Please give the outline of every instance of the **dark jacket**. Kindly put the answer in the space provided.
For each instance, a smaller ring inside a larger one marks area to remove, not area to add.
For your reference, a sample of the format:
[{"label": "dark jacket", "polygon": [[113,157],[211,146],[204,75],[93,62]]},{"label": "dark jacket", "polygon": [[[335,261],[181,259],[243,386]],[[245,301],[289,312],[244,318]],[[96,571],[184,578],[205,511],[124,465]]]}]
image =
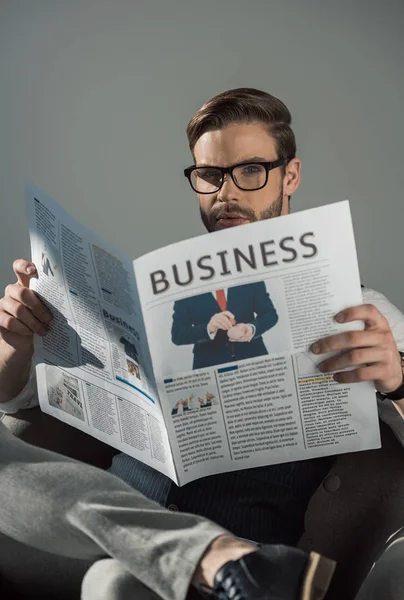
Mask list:
[{"label": "dark jacket", "polygon": [[226,332],[220,329],[213,340],[210,339],[207,329],[208,324],[212,316],[221,311],[215,298],[211,293],[207,293],[175,301],[172,328],[172,340],[174,344],[181,345],[194,344],[194,351],[193,369],[209,367],[237,360],[247,359],[268,354],[261,336],[278,322],[278,316],[268,293],[264,281],[227,288],[227,310],[234,314],[237,323],[252,324],[255,328],[254,339],[249,342],[238,342],[230,343]]}]

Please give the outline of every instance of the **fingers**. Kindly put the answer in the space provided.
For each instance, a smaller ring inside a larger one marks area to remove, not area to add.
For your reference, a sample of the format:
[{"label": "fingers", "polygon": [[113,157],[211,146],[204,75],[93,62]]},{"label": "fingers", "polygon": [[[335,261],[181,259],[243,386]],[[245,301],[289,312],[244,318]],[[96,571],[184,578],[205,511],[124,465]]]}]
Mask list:
[{"label": "fingers", "polygon": [[253,330],[251,325],[245,324],[238,324],[232,328],[228,332],[229,342],[249,342],[252,338],[253,334]]},{"label": "fingers", "polygon": [[369,304],[365,304],[356,307],[352,307],[342,311],[335,317],[336,321],[340,323],[346,323],[354,321],[364,321],[366,329],[374,329],[379,328],[384,330],[389,328],[388,322],[387,320],[374,305]]},{"label": "fingers", "polygon": [[216,319],[215,320],[215,325],[216,325],[218,329],[227,330],[228,330],[232,327],[232,323],[229,318],[223,315],[218,315]]},{"label": "fingers", "polygon": [[47,334],[47,328],[52,318],[52,313],[38,297],[33,290],[29,289],[29,282],[31,278],[37,276],[37,272],[35,266],[31,263],[23,259],[18,259],[13,264],[13,268],[17,277],[18,283],[8,285],[5,290],[5,296],[0,299],[0,327],[3,331],[7,331],[18,335],[27,337],[31,336],[35,333],[42,336]]},{"label": "fingers", "polygon": [[21,335],[32,335],[32,333],[36,333],[42,336],[46,335],[48,329],[40,320],[36,318],[29,308],[20,302],[14,299],[10,295],[1,300],[0,321],[0,325],[5,329],[12,331]]},{"label": "fingers", "polygon": [[232,343],[236,343],[245,342],[249,341],[249,338],[246,336],[242,336],[244,337],[237,338],[233,338],[229,337],[229,341]]},{"label": "fingers", "polygon": [[364,321],[365,329],[361,331],[349,331],[324,338],[312,345],[311,349],[313,353],[319,355],[327,353],[339,352],[339,354],[326,359],[319,366],[320,372],[334,372],[333,378],[338,382],[348,384],[363,381],[373,381],[377,390],[383,392],[395,390],[400,386],[403,376],[400,357],[395,341],[388,322],[376,307],[368,304],[352,307],[340,312],[335,318],[338,323],[348,323],[354,321]]},{"label": "fingers", "polygon": [[389,364],[392,359],[392,349],[389,347],[384,348],[376,347],[370,348],[362,348],[349,350],[337,356],[329,358],[319,365],[319,370],[323,373],[343,370],[352,367],[364,365],[369,365],[378,363]]},{"label": "fingers", "polygon": [[37,277],[37,273],[35,265],[31,262],[24,259],[16,259],[13,264],[13,269],[17,278],[18,283],[23,286],[29,287],[29,282],[32,277]]},{"label": "fingers", "polygon": [[223,313],[219,313],[213,317],[212,322],[217,329],[228,330],[233,326],[233,324],[230,317]]},{"label": "fingers", "polygon": [[223,311],[223,312],[215,314],[211,319],[208,326],[209,333],[213,333],[219,329],[227,331],[228,330],[235,325],[235,318],[233,314],[229,311]]},{"label": "fingers", "polygon": [[[403,378],[400,356],[397,349],[394,345],[387,345],[379,347],[368,347],[351,349],[337,356],[329,358],[319,365],[319,370],[324,373],[331,372],[335,372],[333,377],[335,381],[342,383],[354,383],[364,381],[373,381],[377,390],[383,392],[393,391],[401,385]],[[348,371],[341,371],[345,369],[352,369]]]},{"label": "fingers", "polygon": [[314,354],[322,354],[335,351],[344,350],[352,348],[378,346],[388,345],[390,343],[391,331],[386,332],[377,330],[373,331],[368,331],[351,331],[345,332],[324,338],[312,345],[311,349]]},{"label": "fingers", "polygon": [[347,384],[352,383],[357,383],[367,381],[372,381],[376,382],[382,380],[384,376],[384,369],[383,365],[378,364],[371,366],[365,366],[361,368],[345,372],[337,373],[333,376],[334,380],[339,383],[343,383]]},{"label": "fingers", "polygon": [[242,323],[239,323],[231,328],[228,332],[228,336],[230,341],[234,342],[235,341],[242,341],[246,334],[246,325]]},{"label": "fingers", "polygon": [[229,311],[223,311],[222,313],[218,313],[226,316],[229,318],[229,319],[235,322],[235,318],[234,314]]},{"label": "fingers", "polygon": [[32,336],[33,332],[25,325],[19,321],[9,314],[4,311],[0,311],[0,330],[4,332],[4,331],[8,331],[16,334],[22,336],[28,336],[26,337]]},{"label": "fingers", "polygon": [[[52,319],[52,313],[33,291],[28,288],[23,286],[20,284],[13,284],[8,286],[5,291],[5,296],[3,302],[9,298],[19,303],[27,308],[32,313],[33,317],[47,327]],[[30,325],[25,320],[25,324]],[[14,316],[17,316],[13,310]]]}]

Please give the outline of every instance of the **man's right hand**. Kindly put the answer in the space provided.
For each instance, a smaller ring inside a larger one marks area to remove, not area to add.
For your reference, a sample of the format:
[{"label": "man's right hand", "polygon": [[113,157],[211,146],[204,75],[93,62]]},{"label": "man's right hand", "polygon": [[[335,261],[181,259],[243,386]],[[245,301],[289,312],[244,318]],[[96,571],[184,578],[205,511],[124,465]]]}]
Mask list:
[{"label": "man's right hand", "polygon": [[35,333],[42,336],[46,335],[53,314],[38,297],[33,290],[28,289],[30,279],[37,276],[37,271],[34,264],[23,259],[17,259],[12,265],[17,278],[17,282],[6,287],[4,297],[0,299],[0,337],[16,351],[25,351],[33,346],[33,337]]},{"label": "man's right hand", "polygon": [[208,333],[212,334],[216,333],[219,329],[227,331],[233,327],[236,323],[234,315],[229,311],[223,311],[223,312],[215,314],[211,319],[208,324]]}]

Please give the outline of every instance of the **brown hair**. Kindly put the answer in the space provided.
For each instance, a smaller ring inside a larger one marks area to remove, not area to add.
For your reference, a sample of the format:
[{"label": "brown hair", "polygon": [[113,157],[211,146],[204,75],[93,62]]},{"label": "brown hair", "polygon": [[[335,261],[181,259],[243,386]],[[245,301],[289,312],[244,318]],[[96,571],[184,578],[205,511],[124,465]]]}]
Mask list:
[{"label": "brown hair", "polygon": [[195,144],[205,132],[220,129],[231,123],[242,123],[261,122],[267,126],[268,131],[275,141],[278,157],[288,159],[294,158],[296,154],[296,145],[294,133],[291,127],[291,113],[283,102],[266,92],[250,88],[239,88],[226,91],[214,97],[202,106],[191,119],[187,127],[187,135],[190,149],[193,155]]}]

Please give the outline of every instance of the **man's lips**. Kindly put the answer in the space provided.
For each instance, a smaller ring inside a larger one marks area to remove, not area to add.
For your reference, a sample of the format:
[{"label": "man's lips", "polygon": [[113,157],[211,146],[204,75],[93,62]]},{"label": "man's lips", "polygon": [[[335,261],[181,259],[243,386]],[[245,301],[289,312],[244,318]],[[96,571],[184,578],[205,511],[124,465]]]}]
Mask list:
[{"label": "man's lips", "polygon": [[241,225],[250,222],[250,219],[240,214],[234,213],[220,213],[217,218],[217,223],[222,227],[231,227]]}]

